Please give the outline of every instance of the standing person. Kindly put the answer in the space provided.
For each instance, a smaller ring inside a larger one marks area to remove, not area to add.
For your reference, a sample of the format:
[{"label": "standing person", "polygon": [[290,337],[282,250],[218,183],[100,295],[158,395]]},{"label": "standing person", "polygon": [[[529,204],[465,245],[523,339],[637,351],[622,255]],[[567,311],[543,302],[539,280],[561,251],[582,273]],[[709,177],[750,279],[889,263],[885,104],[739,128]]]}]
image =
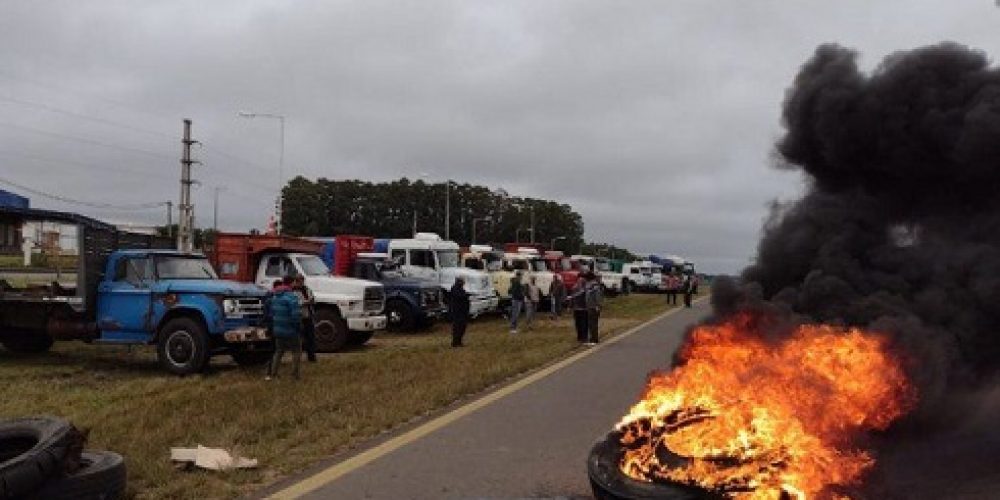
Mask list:
[{"label": "standing person", "polygon": [[525,294],[521,271],[519,269],[511,279],[511,283],[509,291],[511,298],[510,321],[510,333],[514,334],[518,333],[518,322],[521,311],[524,304]]},{"label": "standing person", "polygon": [[591,346],[597,345],[599,338],[599,331],[598,327],[601,308],[603,300],[603,291],[599,280],[593,272],[588,273],[588,281],[585,296],[587,312],[587,322],[589,337],[587,344]]},{"label": "standing person", "polygon": [[296,294],[292,291],[291,286],[293,280],[291,276],[286,276],[281,285],[275,287],[270,304],[271,323],[275,344],[275,351],[264,380],[270,380],[276,376],[285,351],[291,351],[293,355],[293,377],[297,380],[300,376],[300,363],[302,350],[301,337],[301,311]]},{"label": "standing person", "polygon": [[572,294],[569,296],[573,309],[574,321],[578,343],[582,344],[587,341],[588,331],[588,318],[586,298],[587,283],[590,272],[582,273],[574,286]]},{"label": "standing person", "polygon": [[677,297],[680,286],[680,281],[675,272],[671,271],[667,278],[667,303],[673,305],[677,305]]},{"label": "standing person", "polygon": [[692,296],[694,283],[690,275],[685,275],[682,284],[682,291],[684,295],[684,305],[688,308],[692,307]]},{"label": "standing person", "polygon": [[526,288],[525,306],[525,326],[527,329],[531,329],[534,317],[539,305],[541,298],[540,290],[536,283],[535,277],[532,275]]},{"label": "standing person", "polygon": [[467,325],[470,306],[470,302],[469,295],[464,288],[464,278],[460,277],[456,277],[453,287],[450,289],[449,302],[449,308],[452,324],[452,340],[451,347],[463,347],[463,339]]},{"label": "standing person", "polygon": [[564,303],[566,299],[566,288],[559,274],[555,274],[549,289],[549,293],[552,319],[555,320],[561,317]]},{"label": "standing person", "polygon": [[305,284],[304,276],[299,275],[294,278],[293,290],[299,300],[302,325],[302,335],[303,349],[306,353],[308,361],[314,363],[317,361],[316,352],[316,346],[314,322],[314,308],[315,298],[312,292]]}]

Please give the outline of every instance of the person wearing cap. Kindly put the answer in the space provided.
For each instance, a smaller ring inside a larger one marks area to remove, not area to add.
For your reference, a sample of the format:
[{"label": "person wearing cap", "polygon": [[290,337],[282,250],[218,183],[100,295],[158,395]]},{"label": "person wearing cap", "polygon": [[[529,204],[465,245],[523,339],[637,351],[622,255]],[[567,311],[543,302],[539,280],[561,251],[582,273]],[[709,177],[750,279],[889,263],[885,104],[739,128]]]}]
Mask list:
[{"label": "person wearing cap", "polygon": [[292,276],[286,276],[280,285],[275,286],[269,307],[271,326],[275,343],[275,351],[267,371],[266,380],[270,380],[278,375],[278,370],[285,352],[290,351],[293,355],[293,378],[300,379],[300,364],[302,351],[301,334],[301,313],[299,301],[292,288],[293,280]]}]

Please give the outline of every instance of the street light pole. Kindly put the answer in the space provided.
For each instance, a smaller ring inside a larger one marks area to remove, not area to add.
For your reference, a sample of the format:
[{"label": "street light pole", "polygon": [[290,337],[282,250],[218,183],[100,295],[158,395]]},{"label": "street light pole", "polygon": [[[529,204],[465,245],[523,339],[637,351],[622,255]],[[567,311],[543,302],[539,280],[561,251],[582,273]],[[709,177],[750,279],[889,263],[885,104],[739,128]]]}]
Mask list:
[{"label": "street light pole", "polygon": [[446,182],[446,203],[445,226],[445,240],[450,241],[450,187],[451,181],[449,178]]},{"label": "street light pole", "polygon": [[473,219],[472,232],[472,240],[471,244],[476,244],[476,228],[477,222],[482,221],[492,221],[491,215],[486,217]]},{"label": "street light pole", "polygon": [[275,231],[281,235],[282,227],[283,198],[282,193],[284,180],[283,161],[285,145],[285,116],[283,115],[268,113],[260,113],[241,111],[237,115],[246,118],[251,119],[259,117],[275,119],[279,121],[280,128],[279,169],[279,177],[278,190],[275,202]]}]

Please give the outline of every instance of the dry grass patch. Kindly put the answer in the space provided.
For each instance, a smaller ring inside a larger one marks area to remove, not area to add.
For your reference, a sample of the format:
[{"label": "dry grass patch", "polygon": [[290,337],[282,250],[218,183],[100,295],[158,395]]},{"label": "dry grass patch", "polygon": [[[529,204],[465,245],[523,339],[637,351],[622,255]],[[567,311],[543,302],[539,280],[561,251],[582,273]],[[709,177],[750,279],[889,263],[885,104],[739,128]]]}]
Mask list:
[{"label": "dry grass patch", "polygon": [[[141,498],[226,498],[242,495],[393,427],[564,356],[577,348],[571,316],[554,322],[541,315],[533,330],[510,336],[502,318],[484,318],[470,324],[464,349],[450,349],[448,325],[442,324],[419,334],[379,336],[364,348],[349,353],[322,355],[318,364],[303,364],[303,379],[297,382],[288,377],[264,383],[262,369],[240,369],[224,358],[216,358],[209,374],[180,378],[164,374],[156,364],[153,349],[60,343],[47,355],[26,357],[0,350],[0,417],[48,414],[65,416],[81,427],[90,429],[90,446],[122,453],[128,459],[130,496]],[[175,472],[168,459],[170,447],[200,445],[237,449],[241,454],[261,460],[260,470],[225,472]],[[617,334],[668,309],[661,295],[635,295],[608,300],[602,319],[604,336]],[[291,367],[283,365],[285,376]]]}]

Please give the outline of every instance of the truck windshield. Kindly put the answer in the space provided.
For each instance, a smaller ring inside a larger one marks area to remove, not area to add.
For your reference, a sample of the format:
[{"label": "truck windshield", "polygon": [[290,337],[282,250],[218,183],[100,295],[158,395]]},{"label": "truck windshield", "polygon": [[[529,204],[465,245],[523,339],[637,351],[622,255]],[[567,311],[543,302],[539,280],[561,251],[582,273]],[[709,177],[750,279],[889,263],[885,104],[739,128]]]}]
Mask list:
[{"label": "truck windshield", "polygon": [[206,258],[200,257],[172,256],[156,256],[155,260],[156,272],[159,279],[218,279],[214,270]]},{"label": "truck windshield", "polygon": [[485,263],[486,270],[492,272],[501,271],[503,266],[502,259],[500,255],[493,253],[487,253],[483,255],[483,259]]},{"label": "truck windshield", "polygon": [[536,260],[532,260],[531,263],[534,271],[538,272],[547,271],[549,270],[544,260],[540,259]]},{"label": "truck windshield", "polygon": [[457,251],[453,250],[438,250],[436,252],[439,265],[442,268],[451,268],[459,266],[459,256]]},{"label": "truck windshield", "polygon": [[573,270],[572,261],[568,258],[564,258],[560,260],[560,266],[563,271],[569,271]]},{"label": "truck windshield", "polygon": [[610,264],[606,262],[597,262],[596,265],[598,271],[606,272],[610,272],[611,270]]},{"label": "truck windshield", "polygon": [[296,259],[305,276],[324,276],[330,274],[330,270],[320,258],[316,256],[299,256],[301,257],[296,257]]},{"label": "truck windshield", "polygon": [[513,270],[529,270],[527,261],[523,260],[511,260],[509,266]]}]

